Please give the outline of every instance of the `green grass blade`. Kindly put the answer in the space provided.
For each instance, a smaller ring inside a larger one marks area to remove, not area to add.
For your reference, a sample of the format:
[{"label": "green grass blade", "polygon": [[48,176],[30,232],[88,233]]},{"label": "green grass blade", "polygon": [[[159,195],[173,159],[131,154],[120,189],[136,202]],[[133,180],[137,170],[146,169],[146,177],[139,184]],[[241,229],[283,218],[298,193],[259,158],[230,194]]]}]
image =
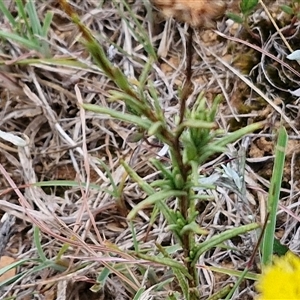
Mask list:
[{"label": "green grass blade", "polygon": [[267,211],[269,214],[269,219],[266,228],[263,241],[262,252],[262,263],[265,265],[270,264],[272,260],[273,251],[274,235],[276,224],[276,217],[279,199],[280,192],[285,160],[285,152],[287,144],[288,138],[285,128],[282,125],[278,132],[278,137],[275,154],[275,159],[271,181],[268,200],[267,207]]},{"label": "green grass blade", "polygon": [[0,31],[0,37],[7,39],[13,40],[14,41],[20,44],[29,49],[33,49],[34,50],[39,51],[39,45],[37,45],[34,41],[30,40],[27,38],[23,37],[18,34],[2,31]]},{"label": "green grass blade", "polygon": [[144,294],[145,288],[143,287],[139,289],[136,293],[133,299],[134,300],[138,300],[143,299],[142,296],[143,292]]},{"label": "green grass blade", "polygon": [[139,243],[137,238],[136,233],[133,222],[131,221],[128,223],[130,224],[130,228],[132,233],[132,237],[134,248],[136,253],[139,253]]},{"label": "green grass blade", "polygon": [[36,10],[35,3],[34,1],[29,1],[26,5],[26,11],[28,15],[30,21],[30,25],[33,35],[36,36],[34,35],[42,36],[42,27]]},{"label": "green grass blade", "polygon": [[[153,46],[153,44],[150,40],[148,36],[149,35],[144,28],[140,23],[135,13],[131,10],[129,5],[128,5],[127,1],[122,0],[122,2],[130,16],[131,23],[130,21],[129,23],[124,12],[120,9],[118,9],[120,14],[125,22],[127,23],[127,25],[130,29],[140,44],[143,45],[145,50],[146,50],[150,57],[154,58],[155,61],[157,58],[156,52]],[[131,24],[132,20],[133,21],[137,28],[136,30]],[[119,7],[118,3],[114,0],[115,6]]]},{"label": "green grass blade", "polygon": [[177,190],[163,190],[158,192],[148,197],[144,200],[138,203],[131,211],[128,215],[127,218],[130,220],[132,220],[138,212],[146,207],[154,204],[159,201],[163,201],[169,198],[174,197],[186,196],[186,192]]},{"label": "green grass blade", "polygon": [[45,18],[43,22],[43,28],[42,26],[41,36],[46,38],[50,28],[50,26],[52,22],[53,17],[53,13],[51,12],[47,12],[45,16]]},{"label": "green grass blade", "polygon": [[240,285],[242,281],[243,281],[249,270],[247,269],[249,268],[245,268],[241,275],[238,279],[233,287],[225,299],[226,300],[230,300],[235,291]]},{"label": "green grass blade", "polygon": [[[205,269],[207,269],[214,272],[224,274],[231,276],[239,277],[242,276],[242,275],[244,271],[234,270],[226,268],[209,266],[205,266]],[[249,279],[254,281],[258,280],[258,279],[260,275],[252,272],[247,272],[244,278]]]},{"label": "green grass blade", "polygon": [[155,189],[154,189],[133,170],[124,160],[121,160],[121,163],[125,170],[132,179],[148,194],[146,195],[152,195],[155,193]]},{"label": "green grass blade", "polygon": [[1,276],[5,273],[10,270],[21,266],[26,263],[32,261],[29,259],[21,259],[23,260],[19,260],[12,263],[8,265],[1,268],[0,271],[0,276]]},{"label": "green grass blade", "polygon": [[[51,187],[55,186],[62,187],[78,187],[78,188],[87,186],[87,184],[83,182],[72,181],[66,180],[55,180],[51,181],[45,181],[37,182],[31,185],[42,187]],[[105,188],[101,188],[100,186],[96,184],[90,183],[89,186],[89,188],[93,189],[107,193],[112,196],[115,196],[114,191],[109,190]]]},{"label": "green grass blade", "polygon": [[215,247],[223,242],[232,238],[239,235],[255,229],[259,228],[259,224],[255,223],[251,223],[251,224],[244,225],[239,227],[230,229],[223,232],[219,234],[214,235],[214,236],[202,243],[198,246],[196,248],[194,251],[193,264],[194,266],[196,264],[200,256],[201,255],[210,249],[214,247]]},{"label": "green grass blade", "polygon": [[40,231],[38,227],[36,225],[34,228],[34,242],[37,249],[38,254],[40,259],[44,262],[48,261],[47,260],[47,259],[42,248],[40,241]]},{"label": "green grass blade", "polygon": [[9,11],[5,5],[2,0],[0,0],[0,10],[3,14],[6,17],[13,28],[17,27],[17,21],[16,23],[15,19]]},{"label": "green grass blade", "polygon": [[111,269],[110,271],[109,269],[105,267],[98,276],[97,278],[97,282],[102,284],[100,285],[103,286],[104,286],[107,279],[111,273]]},{"label": "green grass blade", "polygon": [[230,292],[231,286],[232,285],[228,284],[220,290],[218,291],[207,299],[208,300],[218,300],[222,299]]},{"label": "green grass blade", "polygon": [[119,120],[122,120],[126,122],[131,124],[133,123],[143,128],[148,130],[151,126],[151,122],[148,120],[139,117],[134,115],[116,111],[116,110],[111,109],[92,104],[83,104],[82,106],[84,109],[98,113],[110,115],[110,116]]},{"label": "green grass blade", "polygon": [[183,264],[177,261],[172,258],[162,257],[150,255],[147,255],[140,253],[135,254],[140,258],[146,260],[172,268],[176,268],[187,278],[192,278],[192,275],[188,273],[188,272]]},{"label": "green grass blade", "polygon": [[[18,18],[22,20],[23,20],[24,23],[29,35],[31,40],[33,38],[33,34],[32,29],[28,21],[28,17],[26,12],[25,7],[22,0],[16,0],[16,2],[18,13]],[[20,33],[22,32],[21,27],[18,28]]]}]

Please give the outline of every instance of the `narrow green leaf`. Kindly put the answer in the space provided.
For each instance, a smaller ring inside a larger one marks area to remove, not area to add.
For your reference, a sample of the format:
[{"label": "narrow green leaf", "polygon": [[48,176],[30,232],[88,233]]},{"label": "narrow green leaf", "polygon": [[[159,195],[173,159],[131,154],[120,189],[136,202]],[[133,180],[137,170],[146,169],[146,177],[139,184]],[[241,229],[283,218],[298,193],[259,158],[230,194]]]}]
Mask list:
[{"label": "narrow green leaf", "polygon": [[141,298],[143,293],[145,292],[145,288],[143,287],[139,288],[139,289],[136,293],[133,299],[134,300],[139,300],[143,298]]},{"label": "narrow green leaf", "polygon": [[71,244],[65,243],[61,246],[61,247],[56,257],[55,262],[55,263],[59,264],[59,262],[62,258],[62,257],[66,252],[69,249],[70,245]]},{"label": "narrow green leaf", "polygon": [[192,265],[195,265],[201,255],[210,249],[217,246],[219,244],[234,237],[260,227],[259,224],[255,223],[251,223],[251,224],[244,225],[239,227],[230,229],[223,232],[215,235],[199,245],[198,245],[194,251],[194,256],[192,261]]},{"label": "narrow green leaf", "polygon": [[43,21],[43,25],[41,35],[42,37],[46,38],[48,34],[53,17],[53,13],[48,11],[45,16],[44,20]]},{"label": "narrow green leaf", "polygon": [[121,196],[118,188],[113,178],[113,176],[110,171],[109,167],[100,159],[98,161],[101,166],[103,167],[110,182],[112,186],[113,192],[113,196],[117,198]]},{"label": "narrow green leaf", "polygon": [[294,12],[293,8],[287,5],[283,5],[280,7],[282,11],[290,15],[293,15],[294,13]]},{"label": "narrow green leaf", "polygon": [[92,112],[99,113],[109,115],[114,118],[119,119],[117,120],[122,120],[131,124],[135,124],[143,128],[148,130],[151,126],[151,122],[148,120],[142,118],[135,115],[119,112],[113,109],[107,108],[92,104],[83,104],[82,107],[87,110],[94,111]]},{"label": "narrow green leaf", "polygon": [[131,221],[129,222],[132,235],[133,243],[135,252],[138,253],[139,253],[139,245],[138,240],[136,234],[136,233],[133,222]]},{"label": "narrow green leaf", "polygon": [[[232,270],[233,269],[223,268],[210,266],[206,266],[204,267],[211,271],[223,274],[227,274],[227,275],[236,277],[240,277],[244,271]],[[260,274],[252,273],[254,272],[248,272],[245,276],[246,279],[249,279],[255,281],[259,279]]]},{"label": "narrow green leaf", "polygon": [[164,257],[160,257],[147,255],[140,253],[135,254],[140,258],[141,258],[145,260],[150,261],[166,266],[180,270],[185,277],[191,279],[192,279],[192,276],[188,272],[183,264],[171,258]]},{"label": "narrow green leaf", "polygon": [[238,288],[246,276],[249,270],[248,268],[245,268],[243,272],[241,274],[237,281],[235,283],[233,287],[228,294],[225,299],[226,300],[230,300],[234,293]]},{"label": "narrow green leaf", "polygon": [[[150,40],[148,32],[146,32],[145,28],[141,24],[136,14],[130,7],[127,1],[122,0],[122,2],[130,16],[130,22],[128,21],[127,16],[124,12],[123,10],[119,9],[119,12],[122,18],[126,23],[128,27],[137,40],[138,40],[139,44],[144,46],[144,48],[151,58],[152,57],[155,61],[157,57],[155,49],[154,49],[152,41]],[[118,9],[120,6],[116,0],[112,0]],[[136,28],[132,27],[132,22],[135,24]]]},{"label": "narrow green leaf", "polygon": [[224,299],[225,296],[230,292],[232,285],[233,284],[228,284],[220,290],[218,291],[207,299],[208,300],[217,300]]},{"label": "narrow green leaf", "polygon": [[130,177],[131,178],[148,194],[146,195],[153,195],[155,192],[155,190],[144,180],[123,160],[121,160],[121,163],[124,168]]},{"label": "narrow green leaf", "polygon": [[275,159],[271,181],[270,186],[267,207],[267,211],[269,214],[269,219],[266,228],[263,241],[262,254],[262,263],[265,265],[272,263],[274,236],[276,224],[276,218],[278,206],[280,192],[285,160],[285,152],[287,144],[288,138],[287,132],[283,126],[281,126],[278,132],[278,137],[275,154]]},{"label": "narrow green leaf", "polygon": [[1,268],[0,271],[0,276],[1,276],[7,272],[8,271],[15,268],[20,267],[24,264],[29,262],[32,260],[28,259],[21,259]]},{"label": "narrow green leaf", "polygon": [[111,269],[110,271],[109,269],[105,267],[100,273],[97,278],[97,282],[102,284],[102,286],[104,286],[106,281],[108,277],[111,273]]},{"label": "narrow green leaf", "polygon": [[15,28],[17,26],[17,22],[16,22],[14,17],[13,16],[9,11],[5,5],[3,1],[4,0],[0,0],[0,10],[5,16],[8,20],[12,27],[13,28]]},{"label": "narrow green leaf", "polygon": [[181,273],[179,269],[173,268],[172,269],[172,270],[177,279],[179,285],[181,289],[184,299],[189,300],[190,300],[190,293],[188,283],[186,278],[183,273]]},{"label": "narrow green leaf", "polygon": [[[22,20],[25,24],[27,31],[26,35],[27,34],[29,39],[31,39],[33,38],[33,34],[32,29],[28,21],[28,14],[27,16],[26,10],[24,4],[22,0],[16,0],[15,2],[17,6],[18,16],[18,18]],[[21,30],[20,31],[21,33]]]},{"label": "narrow green leaf", "polygon": [[42,28],[36,9],[36,5],[34,1],[28,1],[26,5],[26,9],[30,22],[30,24],[29,25],[32,31],[33,35],[42,36]]},{"label": "narrow green leaf", "polygon": [[221,138],[216,142],[215,143],[216,146],[220,146],[223,147],[237,140],[246,135],[263,127],[265,123],[263,122],[257,122],[242,128],[226,135]]},{"label": "narrow green leaf", "polygon": [[148,197],[144,200],[138,203],[131,211],[128,215],[127,218],[128,220],[132,220],[138,212],[146,207],[154,204],[159,201],[163,201],[169,199],[167,198],[185,196],[186,194],[186,192],[177,190],[166,190],[168,191],[163,190],[163,191],[156,192],[156,193]]},{"label": "narrow green leaf", "polygon": [[28,49],[32,49],[38,51],[39,51],[40,47],[39,46],[36,42],[23,37],[18,34],[2,31],[0,31],[0,37],[7,39],[13,40],[14,41],[22,45]]},{"label": "narrow green leaf", "polygon": [[[65,186],[70,187],[85,187],[88,185],[84,182],[80,182],[64,180],[56,180],[52,181],[43,181],[32,184],[33,186],[48,187],[58,186],[59,187]],[[115,196],[115,192],[107,189],[105,188],[101,188],[99,185],[91,183],[89,184],[89,188],[99,190],[97,191],[102,191],[112,196]]]},{"label": "narrow green leaf", "polygon": [[149,136],[154,135],[160,130],[163,125],[164,124],[160,121],[153,123],[149,129],[148,132]]},{"label": "narrow green leaf", "polygon": [[47,259],[42,248],[40,241],[40,231],[38,227],[36,226],[34,226],[34,242],[37,249],[38,254],[40,259],[44,262],[48,261],[47,260]]},{"label": "narrow green leaf", "polygon": [[199,235],[206,235],[210,232],[205,229],[202,228],[195,222],[194,221],[184,226],[180,232],[181,237],[182,236],[188,232],[192,232]]},{"label": "narrow green leaf", "polygon": [[243,24],[243,20],[244,21],[242,17],[234,13],[228,12],[226,14],[228,18],[229,18],[235,22],[239,24]]}]

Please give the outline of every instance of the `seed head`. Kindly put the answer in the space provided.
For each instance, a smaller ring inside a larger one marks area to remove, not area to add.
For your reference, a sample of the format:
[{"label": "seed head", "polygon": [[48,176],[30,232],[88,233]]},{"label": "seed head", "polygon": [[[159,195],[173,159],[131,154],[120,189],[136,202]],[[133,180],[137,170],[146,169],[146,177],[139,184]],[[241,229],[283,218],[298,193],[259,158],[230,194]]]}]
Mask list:
[{"label": "seed head", "polygon": [[187,23],[193,27],[203,27],[207,28],[214,27],[214,20],[224,15],[226,9],[226,5],[224,0],[151,0],[156,7],[161,10],[166,17],[173,17],[179,21]]}]

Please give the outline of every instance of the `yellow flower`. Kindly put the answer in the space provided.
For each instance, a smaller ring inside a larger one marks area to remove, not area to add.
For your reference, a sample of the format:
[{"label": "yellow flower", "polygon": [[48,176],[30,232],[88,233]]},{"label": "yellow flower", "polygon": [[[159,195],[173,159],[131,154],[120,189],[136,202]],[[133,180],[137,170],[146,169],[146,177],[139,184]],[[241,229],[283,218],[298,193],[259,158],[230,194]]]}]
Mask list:
[{"label": "yellow flower", "polygon": [[257,284],[257,290],[261,293],[257,300],[282,299],[289,299],[300,300],[300,258],[292,253],[293,252],[288,252],[285,256],[279,257],[275,257],[273,265],[266,267]]}]

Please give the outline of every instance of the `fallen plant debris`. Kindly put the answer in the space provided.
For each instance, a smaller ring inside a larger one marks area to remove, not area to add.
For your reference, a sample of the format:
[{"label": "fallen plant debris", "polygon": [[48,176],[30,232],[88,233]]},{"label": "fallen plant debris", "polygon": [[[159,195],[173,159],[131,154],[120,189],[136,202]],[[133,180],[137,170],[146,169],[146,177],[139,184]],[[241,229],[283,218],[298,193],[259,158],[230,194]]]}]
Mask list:
[{"label": "fallen plant debris", "polygon": [[[76,1],[11,1],[10,6],[1,1],[0,101],[0,173],[0,214],[8,213],[17,219],[3,255],[13,259],[0,269],[1,275],[13,271],[0,284],[0,299],[196,299],[246,299],[259,297],[255,284],[260,275],[259,233],[270,211],[277,231],[269,230],[268,241],[271,246],[275,237],[297,255],[299,249],[297,218],[300,175],[298,166],[299,114],[298,95],[288,92],[297,90],[297,62],[284,59],[290,51],[283,39],[294,49],[297,42],[297,1],[290,0],[282,10],[280,1],[233,1],[232,8],[227,1],[215,1],[208,7],[208,1],[153,1],[157,9],[150,6],[148,1]],[[283,170],[283,176],[272,176],[274,161],[278,175]],[[280,194],[278,208],[276,200],[267,198]],[[283,30],[278,31],[269,17]]]}]

